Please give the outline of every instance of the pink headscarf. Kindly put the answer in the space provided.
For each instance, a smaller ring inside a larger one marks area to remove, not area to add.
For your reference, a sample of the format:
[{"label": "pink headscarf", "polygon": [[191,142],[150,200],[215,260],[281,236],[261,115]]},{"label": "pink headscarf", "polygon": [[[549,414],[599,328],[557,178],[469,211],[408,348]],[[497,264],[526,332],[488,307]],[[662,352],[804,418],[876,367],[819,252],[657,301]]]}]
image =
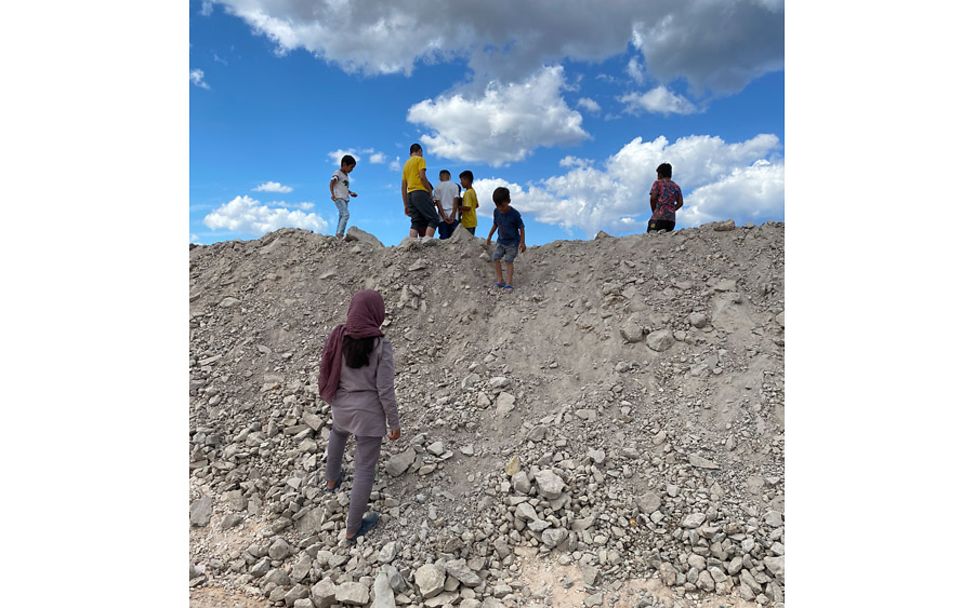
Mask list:
[{"label": "pink headscarf", "polygon": [[375,290],[361,290],[354,294],[349,305],[346,322],[335,327],[326,342],[322,352],[318,381],[319,395],[330,404],[338,389],[343,361],[342,348],[345,335],[354,339],[383,336],[381,329],[385,314],[383,297]]}]

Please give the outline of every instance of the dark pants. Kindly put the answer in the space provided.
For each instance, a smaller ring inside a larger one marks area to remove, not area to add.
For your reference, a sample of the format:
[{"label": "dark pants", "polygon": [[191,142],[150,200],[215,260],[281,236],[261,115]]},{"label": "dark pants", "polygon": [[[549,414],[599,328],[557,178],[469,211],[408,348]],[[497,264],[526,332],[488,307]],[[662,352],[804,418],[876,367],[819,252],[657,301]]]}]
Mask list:
[{"label": "dark pants", "polygon": [[475,235],[476,226],[472,227],[465,227],[470,233],[471,235]]},{"label": "dark pants", "polygon": [[408,209],[411,220],[411,229],[416,230],[423,236],[426,230],[431,227],[435,229],[439,223],[439,216],[435,205],[429,192],[425,190],[416,190],[408,193],[407,197],[408,203]]},{"label": "dark pants", "polygon": [[[351,494],[346,526],[346,532],[353,534],[358,531],[365,512],[374,482],[376,466],[379,459],[382,437],[356,437],[356,452],[354,468],[354,479]],[[326,480],[333,481],[339,478],[342,461],[349,434],[334,427],[330,431],[327,447]]]},{"label": "dark pants", "polygon": [[648,224],[647,232],[658,231],[672,231],[675,226],[675,221],[657,220],[650,220]]}]

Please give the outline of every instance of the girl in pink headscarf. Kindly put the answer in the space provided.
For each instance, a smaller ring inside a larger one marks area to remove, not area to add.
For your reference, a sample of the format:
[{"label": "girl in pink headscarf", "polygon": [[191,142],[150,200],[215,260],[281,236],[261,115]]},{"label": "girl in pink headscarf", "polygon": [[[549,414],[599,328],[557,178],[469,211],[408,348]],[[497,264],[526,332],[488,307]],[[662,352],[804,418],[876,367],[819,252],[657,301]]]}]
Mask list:
[{"label": "girl in pink headscarf", "polygon": [[394,385],[393,346],[384,338],[381,329],[385,314],[383,299],[377,291],[361,290],[351,298],[346,323],[335,327],[328,339],[322,353],[318,383],[319,395],[331,405],[333,421],[327,447],[326,488],[336,492],[342,481],[341,463],[349,435],[354,433],[357,445],[354,476],[346,528],[346,540],[350,542],[372,529],[380,521],[377,512],[364,516],[373,483],[383,435],[387,435],[390,440],[398,440],[401,434]]}]

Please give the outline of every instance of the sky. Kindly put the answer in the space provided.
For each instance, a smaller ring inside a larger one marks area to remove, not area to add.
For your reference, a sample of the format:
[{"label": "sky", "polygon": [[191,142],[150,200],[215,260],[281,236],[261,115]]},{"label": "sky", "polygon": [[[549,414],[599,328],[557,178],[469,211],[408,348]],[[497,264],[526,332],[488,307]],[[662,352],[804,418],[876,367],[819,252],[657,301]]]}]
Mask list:
[{"label": "sky", "polygon": [[400,195],[401,167],[413,142],[423,145],[430,181],[437,184],[439,169],[472,170],[480,203],[478,237],[489,231],[493,188],[507,186],[525,222],[528,245],[593,237],[600,229],[617,236],[645,231],[650,214],[649,192],[658,164],[669,161],[686,203],[677,214],[677,230],[731,217],[740,224],[784,219],[784,5],[776,0],[620,0],[611,3],[562,0],[414,0],[402,3],[367,0],[193,0],[190,4],[190,241],[203,244],[235,239],[251,239],[283,227],[298,227],[326,234],[335,232],[338,216],[327,186],[342,154],[350,153],[359,161],[351,177],[350,223],[374,234],[387,245],[397,244],[409,233]]}]

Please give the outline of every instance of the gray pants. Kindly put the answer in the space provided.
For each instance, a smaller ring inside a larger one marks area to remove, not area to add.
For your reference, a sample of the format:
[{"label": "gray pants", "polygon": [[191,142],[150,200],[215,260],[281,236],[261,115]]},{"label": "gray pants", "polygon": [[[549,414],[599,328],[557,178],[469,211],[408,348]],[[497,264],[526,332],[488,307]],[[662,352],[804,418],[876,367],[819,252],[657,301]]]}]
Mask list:
[{"label": "gray pants", "polygon": [[347,223],[350,215],[348,207],[349,201],[346,199],[337,199],[334,201],[338,211],[339,215],[337,228],[336,232],[336,236],[340,237],[344,236]]},{"label": "gray pants", "polygon": [[[364,437],[356,436],[356,452],[354,468],[354,477],[346,526],[347,533],[352,534],[358,531],[367,507],[374,481],[376,466],[379,458],[382,437]],[[345,448],[350,434],[333,426],[330,432],[327,448],[326,481],[338,480]]]}]

